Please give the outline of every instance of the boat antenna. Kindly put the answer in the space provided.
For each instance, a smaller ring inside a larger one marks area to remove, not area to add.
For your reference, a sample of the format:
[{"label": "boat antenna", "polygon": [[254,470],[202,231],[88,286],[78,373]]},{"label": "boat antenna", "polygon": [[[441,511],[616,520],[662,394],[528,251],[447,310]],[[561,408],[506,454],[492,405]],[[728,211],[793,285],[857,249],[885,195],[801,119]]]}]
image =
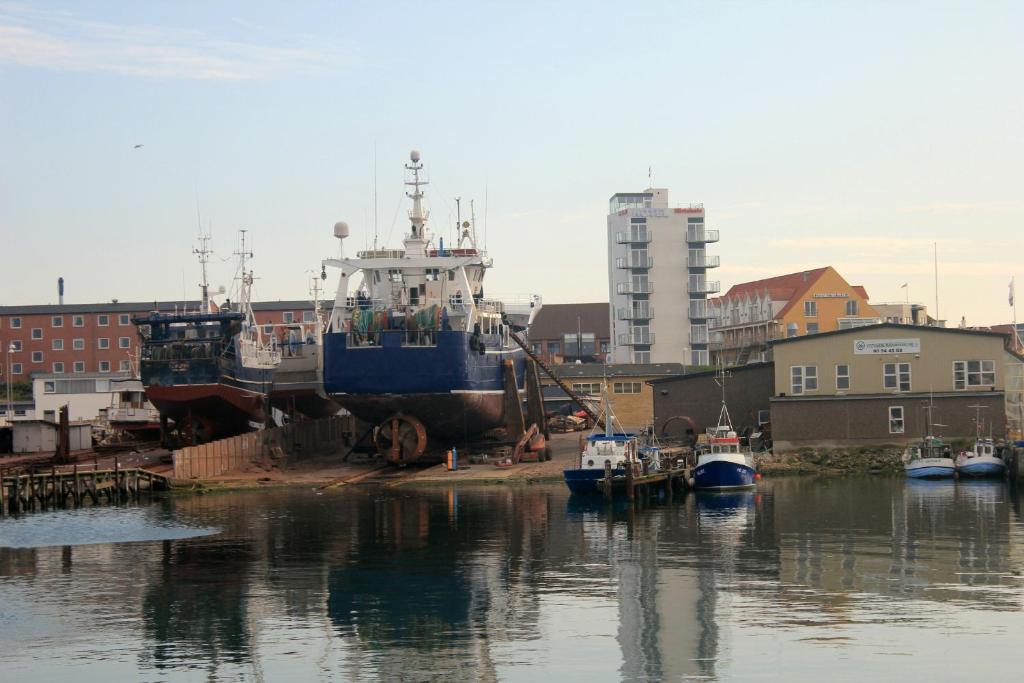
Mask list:
[{"label": "boat antenna", "polygon": [[937,242],[933,242],[934,266],[935,297],[935,316],[936,324],[937,326],[940,319],[939,314],[939,284],[937,266]]},{"label": "boat antenna", "polygon": [[205,313],[209,312],[209,287],[207,265],[212,252],[207,245],[210,239],[209,233],[203,233],[201,226],[198,236],[199,247],[193,247],[193,252],[198,258],[201,268],[201,313]]},{"label": "boat antenna", "polygon": [[715,377],[715,383],[721,387],[721,408],[718,423],[719,427],[725,426],[728,427],[728,431],[732,431],[731,419],[727,409],[725,380],[730,374],[726,372],[721,356],[718,359],[718,368]]},{"label": "boat antenna", "polygon": [[461,197],[455,197],[456,209],[455,235],[454,236],[453,243],[461,247],[461,241],[460,237],[461,231]]},{"label": "boat antenna", "polygon": [[987,409],[988,406],[980,404],[971,405],[966,407],[976,409],[976,416],[975,420],[976,424],[976,439],[980,439],[982,436],[982,432],[981,409]]},{"label": "boat antenna", "polygon": [[489,181],[486,175],[485,178],[485,196],[484,219],[484,234],[483,251],[486,252],[487,248],[488,222],[489,194]]},{"label": "boat antenna", "polygon": [[253,276],[251,272],[246,272],[246,258],[253,258],[253,253],[246,250],[246,229],[239,230],[240,236],[240,249],[233,254],[239,258],[240,287],[239,294],[239,304],[242,308],[242,312],[246,314],[249,323],[253,324],[250,302],[250,292],[253,281]]},{"label": "boat antenna", "polygon": [[379,232],[378,215],[378,194],[377,171],[377,142],[375,138],[374,142],[373,153],[373,194],[374,216],[374,237],[373,248],[375,252],[378,248],[378,236]]},{"label": "boat antenna", "polygon": [[471,218],[472,236],[471,234],[472,244],[473,248],[477,248],[477,235],[476,231],[475,208],[475,200],[471,199],[470,204],[471,214]]}]

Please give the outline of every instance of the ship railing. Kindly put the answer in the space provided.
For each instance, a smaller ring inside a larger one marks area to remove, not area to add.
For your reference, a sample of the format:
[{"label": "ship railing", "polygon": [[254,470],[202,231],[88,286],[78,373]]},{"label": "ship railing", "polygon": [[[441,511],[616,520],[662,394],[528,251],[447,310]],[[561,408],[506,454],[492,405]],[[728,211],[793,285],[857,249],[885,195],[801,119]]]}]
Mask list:
[{"label": "ship railing", "polygon": [[220,345],[212,342],[193,342],[187,343],[175,342],[155,343],[144,346],[142,350],[142,359],[150,361],[204,360],[213,359],[220,355]]}]

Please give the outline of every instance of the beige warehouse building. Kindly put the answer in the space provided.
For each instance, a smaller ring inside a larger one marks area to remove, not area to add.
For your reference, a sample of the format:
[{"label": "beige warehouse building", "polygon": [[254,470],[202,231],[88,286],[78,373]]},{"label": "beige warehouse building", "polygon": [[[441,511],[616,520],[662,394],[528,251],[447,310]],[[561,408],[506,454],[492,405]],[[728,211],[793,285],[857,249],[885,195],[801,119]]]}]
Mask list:
[{"label": "beige warehouse building", "polygon": [[[1005,336],[990,332],[890,324],[882,324],[776,341],[773,345],[775,365],[775,395],[770,399],[773,436],[776,450],[789,450],[805,446],[836,446],[878,444],[904,444],[921,438],[927,433],[946,438],[970,438],[976,435],[976,417],[980,415],[983,432],[998,438],[1005,436]],[[930,425],[927,406],[932,405]]]}]

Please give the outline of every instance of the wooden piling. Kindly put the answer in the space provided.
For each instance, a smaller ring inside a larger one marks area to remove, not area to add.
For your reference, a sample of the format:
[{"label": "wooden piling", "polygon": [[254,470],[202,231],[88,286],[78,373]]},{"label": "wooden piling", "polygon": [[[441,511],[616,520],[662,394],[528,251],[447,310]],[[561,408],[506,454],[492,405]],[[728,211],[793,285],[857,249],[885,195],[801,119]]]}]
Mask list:
[{"label": "wooden piling", "polygon": [[634,473],[632,463],[628,462],[626,464],[626,483],[627,499],[632,503],[635,499],[635,492]]},{"label": "wooden piling", "polygon": [[613,495],[612,482],[612,466],[610,460],[606,460],[604,467],[603,494],[606,500],[611,500]]}]

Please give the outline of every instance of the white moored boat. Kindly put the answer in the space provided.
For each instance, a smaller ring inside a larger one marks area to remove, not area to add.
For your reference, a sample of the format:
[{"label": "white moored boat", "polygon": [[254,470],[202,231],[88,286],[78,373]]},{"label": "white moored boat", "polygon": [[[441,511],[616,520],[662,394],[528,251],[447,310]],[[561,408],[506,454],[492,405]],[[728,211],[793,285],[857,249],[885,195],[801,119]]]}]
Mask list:
[{"label": "white moored boat", "polygon": [[950,448],[940,439],[936,437],[926,437],[921,443],[910,446],[905,450],[903,458],[905,474],[909,477],[916,478],[951,478],[955,476],[956,468]]},{"label": "white moored boat", "polygon": [[960,452],[955,463],[957,473],[962,476],[981,477],[997,477],[1004,476],[1006,469],[1006,464],[1001,457],[997,454],[993,440],[989,438],[978,438],[975,442],[972,450]]}]

